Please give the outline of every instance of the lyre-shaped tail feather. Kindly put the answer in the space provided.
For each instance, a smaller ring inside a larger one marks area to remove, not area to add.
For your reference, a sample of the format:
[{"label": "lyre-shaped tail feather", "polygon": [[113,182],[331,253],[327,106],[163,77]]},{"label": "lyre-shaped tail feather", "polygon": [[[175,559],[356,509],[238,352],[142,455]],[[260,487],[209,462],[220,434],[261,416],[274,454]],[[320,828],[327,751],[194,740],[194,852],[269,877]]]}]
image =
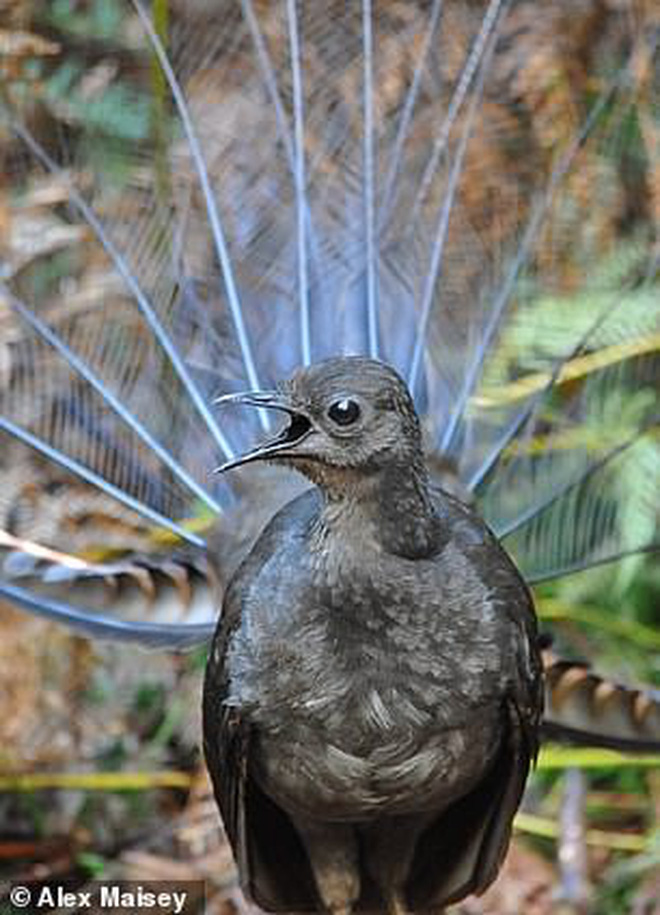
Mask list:
[{"label": "lyre-shaped tail feather", "polygon": [[153,555],[134,554],[113,562],[95,562],[67,553],[47,548],[0,530],[0,596],[55,622],[63,623],[87,636],[138,643],[144,646],[182,650],[207,642],[214,630],[214,614],[220,590],[217,574],[202,558],[180,551],[161,559]]},{"label": "lyre-shaped tail feather", "polygon": [[[251,542],[243,527],[264,500],[242,482],[211,476],[212,467],[254,441],[267,417],[213,412],[212,397],[239,388],[273,384],[299,365],[337,353],[367,352],[395,364],[412,388],[432,452],[457,468],[461,484],[534,582],[657,546],[658,415],[652,402],[660,319],[650,197],[653,184],[646,148],[656,30],[583,6],[499,1],[410,3],[242,3],[174,7],[168,33],[139,2],[122,4],[121,24],[79,84],[65,67],[66,26],[20,53],[0,99],[9,168],[21,195],[12,210],[0,298],[7,343],[0,393],[0,435],[23,455],[30,450],[52,464],[57,485],[75,475],[192,547],[203,548],[210,536],[231,554]],[[41,81],[31,82],[28,54],[40,57]]]},{"label": "lyre-shaped tail feather", "polygon": [[659,690],[630,688],[601,677],[587,665],[563,660],[546,653],[543,659],[546,683],[546,697],[542,731],[545,739],[638,752],[651,751],[657,752],[660,747],[660,694]]}]

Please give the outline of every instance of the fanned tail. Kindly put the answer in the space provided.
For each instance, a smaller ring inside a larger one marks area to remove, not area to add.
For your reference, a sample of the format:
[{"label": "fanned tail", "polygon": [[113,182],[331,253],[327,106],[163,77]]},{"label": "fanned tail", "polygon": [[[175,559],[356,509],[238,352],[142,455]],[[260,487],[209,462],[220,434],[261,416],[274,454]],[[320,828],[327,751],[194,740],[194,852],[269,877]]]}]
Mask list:
[{"label": "fanned tail", "polygon": [[[123,508],[98,508],[71,521],[72,553],[93,564],[121,562],[134,552],[159,567],[181,543],[201,555],[209,542],[220,559],[214,573],[221,582],[288,490],[280,477],[266,475],[264,486],[211,475],[212,468],[254,442],[269,418],[212,410],[212,398],[236,389],[270,386],[300,365],[339,353],[368,353],[393,363],[408,380],[424,423],[430,453],[454,470],[532,583],[539,582],[657,547],[658,416],[652,393],[659,341],[658,252],[651,216],[640,202],[653,183],[643,155],[657,28],[631,29],[620,22],[558,2],[541,15],[533,3],[485,2],[265,4],[244,0],[215,10],[174,8],[168,32],[140,5],[127,3],[118,33],[79,83],[61,66],[55,43],[28,43],[0,97],[9,168],[21,193],[14,207],[0,289],[6,342],[0,390],[0,429],[8,464],[30,468],[43,485],[37,494],[26,476],[4,498],[4,525],[9,535],[55,547],[62,523],[42,531],[44,511],[61,492],[100,490]],[[147,621],[142,610],[116,624],[117,636],[183,644],[187,627],[210,625],[215,611],[209,600],[206,619]],[[68,618],[60,598],[21,590],[8,569],[3,593],[55,617]],[[67,620],[112,635],[114,613],[82,602]],[[580,41],[608,50],[580,69]],[[41,66],[41,80],[29,82],[33,65]],[[634,479],[634,498],[619,491]]]}]

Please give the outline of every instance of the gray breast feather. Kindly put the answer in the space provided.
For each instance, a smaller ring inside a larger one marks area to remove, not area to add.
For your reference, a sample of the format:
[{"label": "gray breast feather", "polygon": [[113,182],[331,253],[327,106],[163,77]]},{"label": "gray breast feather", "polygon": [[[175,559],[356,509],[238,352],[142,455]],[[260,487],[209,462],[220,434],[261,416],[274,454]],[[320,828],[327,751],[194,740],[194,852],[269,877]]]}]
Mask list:
[{"label": "gray breast feather", "polygon": [[421,743],[413,743],[411,739],[396,739],[374,744],[362,753],[348,751],[345,747],[314,738],[298,741],[294,735],[270,735],[265,739],[258,777],[266,791],[284,808],[302,815],[326,816],[330,819],[368,819],[383,815],[400,815],[427,809],[440,810],[460,793],[467,791],[478,779],[497,749],[496,722],[484,718],[476,735],[471,729],[436,732]]}]

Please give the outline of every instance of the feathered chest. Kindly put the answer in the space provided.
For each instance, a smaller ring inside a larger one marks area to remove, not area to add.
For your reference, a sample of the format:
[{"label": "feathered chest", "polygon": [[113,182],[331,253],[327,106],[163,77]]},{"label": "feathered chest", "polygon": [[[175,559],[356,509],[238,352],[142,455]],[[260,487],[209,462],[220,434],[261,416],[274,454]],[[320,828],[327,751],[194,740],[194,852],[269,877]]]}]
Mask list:
[{"label": "feathered chest", "polygon": [[[459,558],[440,575],[433,563],[405,563],[366,547],[356,555],[334,555],[326,542],[322,561],[309,550],[274,552],[243,592],[241,624],[229,643],[227,659],[231,685],[227,701],[239,707],[262,749],[253,756],[254,771],[267,792],[287,809],[304,812],[312,798],[314,810],[327,805],[333,816],[404,812],[441,801],[445,793],[470,784],[497,746],[496,734],[504,691],[502,651],[497,645],[496,609],[487,588],[475,582]],[[483,625],[474,631],[477,617]]]},{"label": "feathered chest", "polygon": [[321,550],[274,550],[243,592],[241,622],[230,642],[227,661],[230,680],[229,703],[242,707],[252,720],[268,730],[311,728],[335,735],[354,746],[390,735],[404,735],[427,721],[450,727],[466,706],[480,706],[500,694],[503,646],[494,598],[459,553],[438,559],[413,562],[390,556],[366,541],[350,550],[327,539]]}]

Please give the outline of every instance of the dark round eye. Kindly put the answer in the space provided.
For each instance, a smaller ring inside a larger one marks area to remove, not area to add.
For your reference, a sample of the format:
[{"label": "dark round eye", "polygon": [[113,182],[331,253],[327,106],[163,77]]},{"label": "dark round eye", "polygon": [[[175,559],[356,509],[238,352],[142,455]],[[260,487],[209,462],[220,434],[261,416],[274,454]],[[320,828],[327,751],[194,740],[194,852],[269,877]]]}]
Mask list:
[{"label": "dark round eye", "polygon": [[357,421],[360,415],[360,405],[355,401],[348,398],[344,398],[333,403],[328,410],[328,416],[332,421],[341,426],[346,426],[352,424]]}]

